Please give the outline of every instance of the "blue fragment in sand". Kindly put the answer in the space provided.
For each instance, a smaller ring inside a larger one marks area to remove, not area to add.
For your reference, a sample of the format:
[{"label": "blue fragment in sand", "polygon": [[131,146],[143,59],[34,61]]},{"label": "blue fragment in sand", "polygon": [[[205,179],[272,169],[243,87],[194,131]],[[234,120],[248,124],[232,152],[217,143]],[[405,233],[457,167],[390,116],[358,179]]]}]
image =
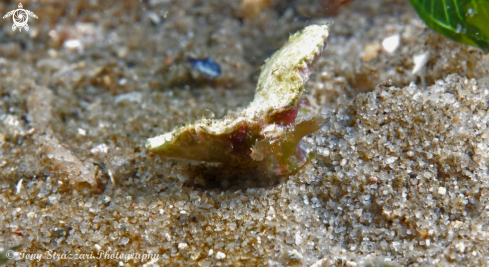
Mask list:
[{"label": "blue fragment in sand", "polygon": [[200,72],[202,74],[211,78],[215,78],[219,77],[221,73],[221,69],[219,65],[213,60],[211,58],[197,59],[188,58],[187,61],[191,64],[193,68]]}]

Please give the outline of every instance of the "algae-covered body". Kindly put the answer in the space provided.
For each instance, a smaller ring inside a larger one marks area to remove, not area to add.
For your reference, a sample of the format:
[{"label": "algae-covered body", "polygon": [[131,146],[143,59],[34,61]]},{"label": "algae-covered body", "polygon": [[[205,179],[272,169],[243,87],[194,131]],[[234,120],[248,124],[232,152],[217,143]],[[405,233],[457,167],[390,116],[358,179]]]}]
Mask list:
[{"label": "algae-covered body", "polygon": [[236,165],[261,165],[270,172],[281,175],[293,173],[305,164],[309,156],[302,148],[300,142],[304,136],[317,130],[322,122],[316,117],[317,108],[309,102],[307,98],[303,97],[304,85],[309,77],[325,46],[329,31],[329,27],[325,25],[312,25],[291,36],[286,44],[266,61],[259,78],[254,99],[246,109],[240,112],[233,113],[219,120],[203,119],[192,124],[176,128],[171,132],[149,139],[146,146],[150,151],[164,156],[212,162],[219,162]]}]

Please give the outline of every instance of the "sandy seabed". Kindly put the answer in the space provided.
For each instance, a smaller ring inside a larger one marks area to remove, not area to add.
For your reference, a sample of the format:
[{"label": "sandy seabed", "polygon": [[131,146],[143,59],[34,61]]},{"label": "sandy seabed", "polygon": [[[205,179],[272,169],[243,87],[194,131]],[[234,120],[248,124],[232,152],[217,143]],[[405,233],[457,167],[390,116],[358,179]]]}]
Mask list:
[{"label": "sandy seabed", "polygon": [[[241,1],[176,1],[166,0],[102,2],[98,1],[23,1],[24,8],[34,12],[39,19],[29,18],[29,31],[11,31],[12,21],[3,20],[0,48],[0,244],[4,249],[0,259],[6,258],[8,249],[21,244],[12,266],[140,266],[489,266],[489,179],[487,166],[489,162],[489,58],[481,50],[456,43],[427,29],[406,1],[387,0],[353,1],[334,15],[320,12],[320,1],[257,1],[260,12],[249,11]],[[334,21],[325,51],[306,87],[307,94],[323,108],[324,127],[304,139],[317,157],[291,177],[267,178],[260,174],[231,170],[213,164],[153,156],[144,147],[145,140],[213,112],[217,119],[251,102],[261,64],[295,32],[307,25]],[[195,71],[185,59],[212,57],[222,68],[221,76],[212,80]],[[399,46],[391,53],[382,41],[389,37],[399,38]],[[415,57],[424,54],[427,62],[414,74]],[[18,2],[0,4],[2,15],[17,7]],[[377,85],[392,78],[392,84]]]}]

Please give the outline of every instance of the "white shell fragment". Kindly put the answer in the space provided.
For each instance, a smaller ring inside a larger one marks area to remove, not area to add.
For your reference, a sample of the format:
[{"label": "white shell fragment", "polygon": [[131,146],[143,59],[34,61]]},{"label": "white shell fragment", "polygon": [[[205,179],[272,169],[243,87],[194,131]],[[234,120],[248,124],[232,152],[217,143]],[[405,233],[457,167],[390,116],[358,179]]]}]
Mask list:
[{"label": "white shell fragment", "polygon": [[412,74],[416,74],[418,72],[425,66],[428,61],[429,57],[429,51],[416,55],[413,56],[413,60],[415,64],[414,68],[413,66]]},{"label": "white shell fragment", "polygon": [[383,48],[389,53],[393,53],[398,47],[400,43],[400,35],[398,34],[391,36],[384,39],[382,43]]},{"label": "white shell fragment", "polygon": [[93,154],[104,154],[108,153],[108,151],[109,147],[105,144],[100,144],[96,146],[89,151]]}]

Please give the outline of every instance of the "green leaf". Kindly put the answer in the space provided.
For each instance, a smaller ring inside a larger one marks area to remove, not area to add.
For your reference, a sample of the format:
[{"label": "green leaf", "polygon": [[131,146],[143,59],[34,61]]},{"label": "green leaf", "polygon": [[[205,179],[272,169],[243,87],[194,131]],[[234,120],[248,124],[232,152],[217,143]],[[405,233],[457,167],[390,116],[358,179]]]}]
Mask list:
[{"label": "green leaf", "polygon": [[489,50],[489,0],[408,0],[419,15],[429,27],[439,33],[456,41],[466,44],[481,48],[485,50]]}]

